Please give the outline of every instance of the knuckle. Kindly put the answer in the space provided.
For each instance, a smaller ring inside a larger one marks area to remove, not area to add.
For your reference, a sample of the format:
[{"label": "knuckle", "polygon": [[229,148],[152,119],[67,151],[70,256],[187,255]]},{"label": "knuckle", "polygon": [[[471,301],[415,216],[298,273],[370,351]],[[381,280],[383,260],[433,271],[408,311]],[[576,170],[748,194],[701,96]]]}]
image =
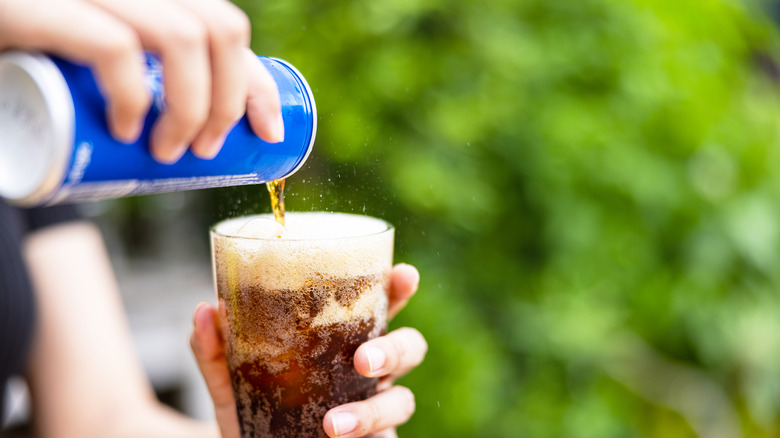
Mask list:
[{"label": "knuckle", "polygon": [[196,19],[192,18],[182,18],[178,24],[169,26],[168,33],[165,38],[169,43],[178,47],[189,48],[194,48],[204,46],[207,40],[208,34],[205,25]]},{"label": "knuckle", "polygon": [[194,106],[190,106],[188,107],[180,107],[176,110],[172,109],[170,112],[170,117],[172,121],[180,130],[195,131],[204,124],[207,118],[207,113]]},{"label": "knuckle", "polygon": [[391,353],[388,357],[388,361],[389,361],[392,368],[395,369],[402,365],[405,361],[406,355],[406,349],[403,342],[403,338],[397,333],[395,334],[397,335],[389,337]]},{"label": "knuckle", "polygon": [[245,45],[249,43],[251,32],[251,24],[249,18],[240,10],[231,4],[227,7],[222,9],[212,20],[209,26],[210,30],[210,36],[215,43],[223,45]]},{"label": "knuckle", "polygon": [[372,431],[377,429],[380,425],[382,414],[379,405],[372,401],[367,402],[367,406],[362,424],[365,431]]},{"label": "knuckle", "polygon": [[130,30],[119,27],[114,29],[113,32],[104,34],[102,38],[95,42],[99,45],[96,49],[100,52],[100,57],[110,61],[129,56],[136,56],[141,50],[141,44],[137,35]]},{"label": "knuckle", "polygon": [[192,106],[187,107],[180,105],[169,105],[165,115],[165,122],[169,127],[170,132],[175,136],[181,140],[191,141],[194,136],[203,126],[207,117]]},{"label": "knuckle", "polygon": [[212,113],[209,118],[209,124],[216,130],[225,130],[229,128],[243,116],[243,110],[240,108],[216,107],[212,109]]}]

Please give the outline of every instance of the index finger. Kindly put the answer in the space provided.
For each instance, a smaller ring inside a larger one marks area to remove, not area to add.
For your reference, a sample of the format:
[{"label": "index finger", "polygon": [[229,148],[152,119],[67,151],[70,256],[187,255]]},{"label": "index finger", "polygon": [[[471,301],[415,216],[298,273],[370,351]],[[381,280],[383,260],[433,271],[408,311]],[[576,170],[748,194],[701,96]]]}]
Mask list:
[{"label": "index finger", "polygon": [[131,142],[137,139],[143,126],[143,121],[151,103],[151,96],[143,82],[145,67],[143,61],[141,43],[132,28],[103,10],[81,2],[52,2],[44,7],[34,6],[35,13],[27,9],[29,5],[25,2],[10,2],[6,7],[0,25],[8,34],[0,31],[0,41],[4,37],[10,38],[6,45],[0,42],[0,48],[30,49],[53,53],[89,65],[93,70],[107,104],[107,120],[112,133],[120,141]]},{"label": "index finger", "polygon": [[388,318],[392,318],[405,307],[408,301],[417,291],[420,279],[420,275],[415,267],[407,264],[402,263],[393,267],[390,276],[390,285],[388,293]]},{"label": "index finger", "polygon": [[92,0],[102,8],[119,17],[136,31],[143,46],[158,55],[163,67],[163,82],[166,106],[152,129],[150,147],[152,154],[159,162],[171,164],[179,160],[202,127],[208,116],[211,98],[211,76],[207,29],[198,16],[175,2],[168,0],[135,0],[131,2],[116,0]]},{"label": "index finger", "polygon": [[330,438],[352,438],[363,437],[370,433],[382,431],[406,423],[411,417],[415,410],[415,398],[413,393],[407,388],[399,386],[394,386],[368,399],[339,406],[327,412],[323,420],[323,427]]}]

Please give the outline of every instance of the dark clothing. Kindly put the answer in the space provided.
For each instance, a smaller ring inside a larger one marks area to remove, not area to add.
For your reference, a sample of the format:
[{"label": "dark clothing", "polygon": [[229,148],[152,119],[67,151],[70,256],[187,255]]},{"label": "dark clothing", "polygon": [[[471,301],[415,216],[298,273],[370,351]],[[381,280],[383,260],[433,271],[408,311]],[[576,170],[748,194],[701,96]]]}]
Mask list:
[{"label": "dark clothing", "polygon": [[35,323],[35,301],[31,283],[22,256],[21,247],[25,234],[49,226],[80,218],[75,209],[70,206],[61,206],[48,208],[20,209],[9,206],[0,199],[0,418],[4,410],[5,385],[10,377],[23,371],[34,333]]}]

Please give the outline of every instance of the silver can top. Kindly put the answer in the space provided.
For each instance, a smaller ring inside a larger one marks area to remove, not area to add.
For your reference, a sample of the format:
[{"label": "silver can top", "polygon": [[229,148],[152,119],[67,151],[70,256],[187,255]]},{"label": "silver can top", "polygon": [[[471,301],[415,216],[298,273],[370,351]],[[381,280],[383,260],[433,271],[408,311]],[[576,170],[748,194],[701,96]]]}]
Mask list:
[{"label": "silver can top", "polygon": [[73,145],[75,116],[72,97],[64,77],[53,61],[44,55],[18,52],[0,53],[0,196],[12,203],[23,205],[38,204],[61,184]]}]

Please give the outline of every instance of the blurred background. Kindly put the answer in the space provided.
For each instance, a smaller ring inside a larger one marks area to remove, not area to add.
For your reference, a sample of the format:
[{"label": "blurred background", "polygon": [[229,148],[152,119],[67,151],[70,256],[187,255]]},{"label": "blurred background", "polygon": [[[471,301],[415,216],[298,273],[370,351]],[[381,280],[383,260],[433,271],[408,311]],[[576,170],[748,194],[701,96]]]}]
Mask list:
[{"label": "blurred background", "polygon": [[[409,437],[780,437],[780,72],[780,40],[774,20],[780,10],[773,2],[726,0],[445,0],[288,0],[283,2],[238,0],[253,21],[255,52],[288,60],[305,75],[313,89],[319,112],[319,130],[314,151],[303,169],[288,180],[286,201],[290,211],[324,210],[363,213],[383,218],[397,225],[396,261],[417,265],[423,276],[419,293],[390,327],[416,326],[431,345],[425,363],[401,381],[417,394],[417,414],[398,434]],[[213,300],[207,238],[207,226],[228,216],[271,211],[265,187],[257,186],[134,198],[84,206],[105,231],[122,286],[138,346],[162,398],[197,417],[211,414],[186,344],[192,311],[199,300]]]}]

